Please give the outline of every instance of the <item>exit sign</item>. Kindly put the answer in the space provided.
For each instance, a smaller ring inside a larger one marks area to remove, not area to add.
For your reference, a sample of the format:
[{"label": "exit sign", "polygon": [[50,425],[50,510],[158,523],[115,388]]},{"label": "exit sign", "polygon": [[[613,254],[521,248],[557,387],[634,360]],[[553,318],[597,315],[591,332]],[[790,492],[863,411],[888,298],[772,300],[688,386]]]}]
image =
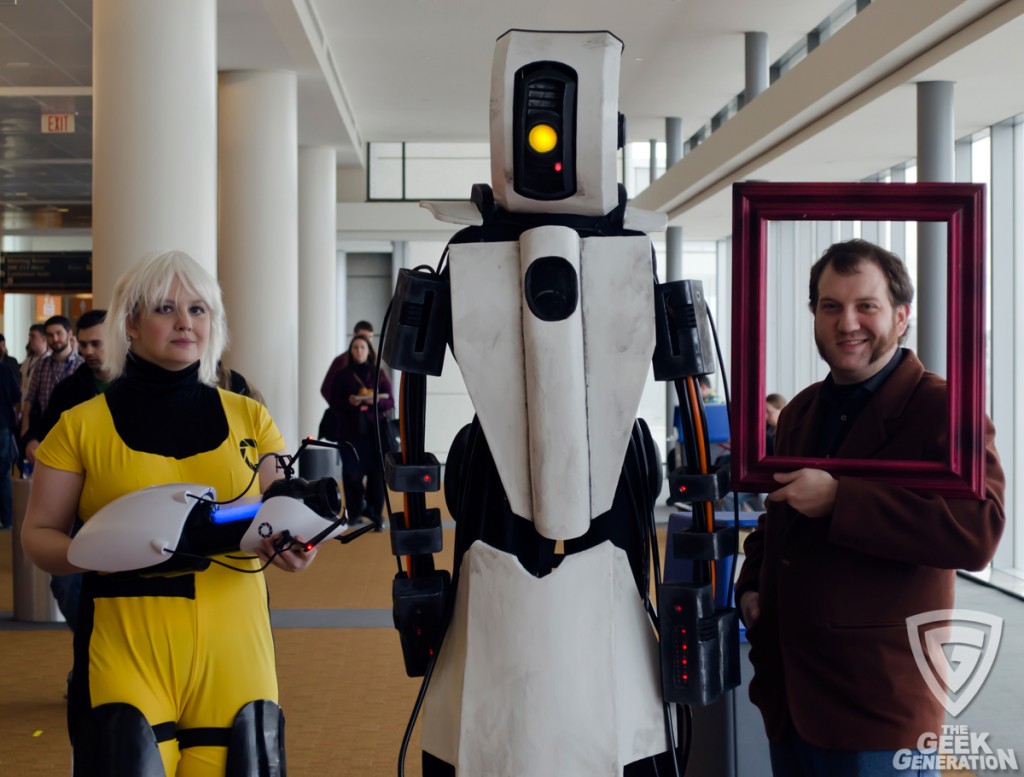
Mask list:
[{"label": "exit sign", "polygon": [[73,133],[75,130],[74,114],[42,114],[41,119],[41,129],[42,133]]}]

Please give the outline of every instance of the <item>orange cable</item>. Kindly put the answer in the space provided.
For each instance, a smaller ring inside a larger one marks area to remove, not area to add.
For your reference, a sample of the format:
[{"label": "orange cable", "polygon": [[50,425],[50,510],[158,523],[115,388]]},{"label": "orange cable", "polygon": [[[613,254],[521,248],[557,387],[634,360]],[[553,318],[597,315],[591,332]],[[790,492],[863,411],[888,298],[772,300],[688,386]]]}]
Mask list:
[{"label": "orange cable", "polygon": [[[701,474],[708,474],[708,452],[704,444],[705,434],[702,417],[700,412],[701,408],[695,386],[696,382],[692,376],[687,376],[686,381],[687,393],[690,403],[692,416],[694,423],[695,446],[698,453],[698,466]],[[702,506],[706,531],[709,533],[713,532],[713,510],[710,502],[704,502]],[[712,561],[709,565],[711,579],[712,593],[716,591],[716,564]]]}]

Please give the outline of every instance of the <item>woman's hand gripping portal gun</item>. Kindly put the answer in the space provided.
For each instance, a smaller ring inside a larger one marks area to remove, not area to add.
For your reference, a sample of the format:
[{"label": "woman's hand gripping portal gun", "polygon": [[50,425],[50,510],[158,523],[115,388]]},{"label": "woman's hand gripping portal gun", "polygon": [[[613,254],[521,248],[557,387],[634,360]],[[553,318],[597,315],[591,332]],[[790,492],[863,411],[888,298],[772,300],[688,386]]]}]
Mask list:
[{"label": "woman's hand gripping portal gun", "polygon": [[[336,538],[345,544],[373,528],[372,524],[342,535],[348,527],[347,513],[342,510],[338,482],[328,477],[309,482],[294,475],[295,463],[306,446],[334,447],[338,445],[306,438],[293,456],[274,454],[284,478],[273,482],[261,496],[237,498],[219,503],[213,488],[202,484],[182,483],[153,486],[123,495],[96,512],[74,537],[68,552],[70,562],[82,568],[104,572],[144,571],[146,575],[205,570],[213,561],[211,557],[240,551],[255,554],[266,539],[271,538],[277,554],[289,550],[311,551],[322,542]],[[227,564],[239,571],[254,571]]]}]

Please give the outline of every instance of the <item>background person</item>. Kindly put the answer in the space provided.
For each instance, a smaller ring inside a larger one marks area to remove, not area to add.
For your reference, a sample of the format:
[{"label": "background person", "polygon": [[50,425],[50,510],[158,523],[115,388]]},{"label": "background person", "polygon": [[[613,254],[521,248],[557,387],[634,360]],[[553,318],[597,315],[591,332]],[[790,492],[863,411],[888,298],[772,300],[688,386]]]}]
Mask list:
[{"label": "background person", "polygon": [[714,391],[710,378],[706,375],[701,375],[697,378],[702,400],[704,404],[720,404],[725,401]]},{"label": "background person", "polygon": [[46,409],[55,386],[62,380],[69,376],[83,363],[83,359],[74,346],[71,335],[72,323],[67,317],[58,315],[48,318],[44,325],[46,340],[49,352],[42,356],[32,370],[31,379],[24,391],[23,414],[21,422],[21,433],[24,439],[33,423],[38,423]]},{"label": "background person", "polygon": [[[77,339],[84,362],[72,375],[58,383],[54,389],[45,413],[40,421],[29,430],[26,448],[26,457],[35,464],[35,452],[40,442],[57,422],[62,413],[105,391],[111,382],[110,372],[103,364],[104,352],[103,325],[106,315],[106,310],[91,310],[80,316],[76,323]],[[67,575],[52,575],[50,586],[59,608],[71,630],[77,630],[82,577],[81,572]]]},{"label": "background person", "polygon": [[[735,589],[749,639],[754,670],[749,696],[763,714],[775,776],[881,775],[893,773],[893,753],[899,749],[916,750],[922,733],[940,731],[946,714],[916,666],[908,636],[907,617],[953,607],[955,569],[981,569],[992,559],[1004,526],[1004,477],[994,445],[994,426],[985,419],[986,496],[983,500],[949,498],[810,468],[774,475],[782,487],[769,495],[766,514],[744,544],[746,558]],[[948,457],[948,394],[945,380],[926,371],[914,352],[898,347],[907,330],[913,286],[899,257],[867,241],[853,240],[831,246],[811,270],[809,292],[816,345],[831,371],[826,379],[800,392],[780,414],[774,452],[780,456],[942,461]]]},{"label": "background person", "polygon": [[289,572],[305,567],[316,553],[291,549],[277,555],[269,538],[253,560],[221,557],[222,562],[258,573],[244,574],[214,563],[202,572],[161,576],[133,574],[100,575],[76,568],[68,561],[69,533],[77,513],[86,522],[110,501],[149,485],[189,482],[214,486],[220,499],[261,492],[278,476],[274,458],[264,456],[284,448],[284,440],[264,407],[250,399],[214,388],[216,366],[227,339],[221,292],[215,280],[189,255],[174,251],[148,257],[127,271],[116,283],[106,325],[106,365],[116,382],[104,393],[64,413],[37,449],[38,464],[26,516],[23,546],[36,565],[54,574],[85,571],[69,704],[69,723],[76,774],[158,774],[186,777],[224,776],[230,742],[245,742],[245,755],[283,770],[283,723],[276,705],[278,689],[265,579],[257,570],[268,560]]},{"label": "background person", "polygon": [[[322,383],[321,392],[324,399],[330,403],[333,383],[334,379],[340,371],[344,369],[348,363],[349,357],[349,349],[335,357],[329,368]],[[369,321],[361,320],[354,325],[352,337],[362,336],[372,345],[374,334],[374,327]]]},{"label": "background person", "polygon": [[[327,372],[321,386],[321,394],[328,403],[328,407],[324,412],[319,425],[318,438],[338,442],[336,437],[338,421],[334,411],[330,406],[332,388],[335,377],[348,363],[349,353],[347,349],[334,359]],[[363,336],[372,344],[374,332],[372,324],[364,320],[360,320],[354,325],[352,337]]]},{"label": "background person", "polygon": [[9,354],[4,334],[0,333],[0,359],[12,372],[16,382],[20,383],[20,367],[19,363],[15,357]]},{"label": "background person", "polygon": [[218,363],[216,385],[220,388],[245,396],[249,396],[262,405],[266,405],[266,401],[260,391],[240,373],[228,367],[222,363]]},{"label": "background person", "polygon": [[19,460],[18,446],[16,435],[16,411],[20,398],[20,391],[12,371],[0,366],[0,529],[11,529],[13,522],[13,501],[11,475],[14,463]]},{"label": "background person", "polygon": [[[26,357],[22,362],[19,368],[19,386],[23,395],[29,385],[35,367],[43,356],[49,352],[46,341],[44,324],[32,324],[29,330],[26,346]],[[24,446],[22,442],[22,422],[29,412],[29,407],[22,399],[17,408],[17,423],[15,429],[21,453],[18,458],[18,464],[20,468],[24,457]]]},{"label": "background person", "polygon": [[[381,370],[376,408],[373,403],[373,387],[377,376],[375,351],[368,338],[357,334],[350,343],[347,362],[333,379],[330,406],[337,419],[337,441],[341,443],[342,472],[346,503],[350,518],[357,523],[361,517],[367,517],[375,523],[378,531],[384,530],[385,522],[382,514],[384,503],[384,479],[378,447],[378,430],[387,412],[393,408],[392,387],[387,375]],[[386,446],[387,437],[386,429],[380,429],[381,441]],[[364,476],[366,480],[365,491],[363,484]]]},{"label": "background person", "polygon": [[786,404],[786,400],[783,395],[776,393],[768,394],[765,401],[766,435],[765,452],[766,457],[774,455],[774,444],[779,414]]},{"label": "background person", "polygon": [[21,387],[26,389],[32,372],[39,359],[48,352],[44,324],[32,324],[30,328],[26,345],[26,357],[22,362],[19,368]]},{"label": "background person", "polygon": [[25,440],[25,456],[31,463],[35,464],[35,451],[41,441],[56,423],[63,412],[105,391],[111,381],[110,371],[103,364],[104,353],[103,326],[106,315],[106,310],[91,310],[81,315],[75,325],[76,337],[82,362],[72,374],[55,385],[48,401],[46,409],[35,424],[30,424]]}]

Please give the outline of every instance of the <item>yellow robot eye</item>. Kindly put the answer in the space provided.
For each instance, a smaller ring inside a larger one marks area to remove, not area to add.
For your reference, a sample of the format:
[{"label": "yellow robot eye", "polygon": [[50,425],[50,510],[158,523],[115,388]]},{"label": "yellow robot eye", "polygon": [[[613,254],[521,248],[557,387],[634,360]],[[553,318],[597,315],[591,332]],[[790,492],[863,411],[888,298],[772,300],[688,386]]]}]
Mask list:
[{"label": "yellow robot eye", "polygon": [[554,128],[546,124],[537,124],[530,130],[528,140],[531,149],[540,154],[545,154],[551,151],[556,147],[558,140],[558,133]]}]

